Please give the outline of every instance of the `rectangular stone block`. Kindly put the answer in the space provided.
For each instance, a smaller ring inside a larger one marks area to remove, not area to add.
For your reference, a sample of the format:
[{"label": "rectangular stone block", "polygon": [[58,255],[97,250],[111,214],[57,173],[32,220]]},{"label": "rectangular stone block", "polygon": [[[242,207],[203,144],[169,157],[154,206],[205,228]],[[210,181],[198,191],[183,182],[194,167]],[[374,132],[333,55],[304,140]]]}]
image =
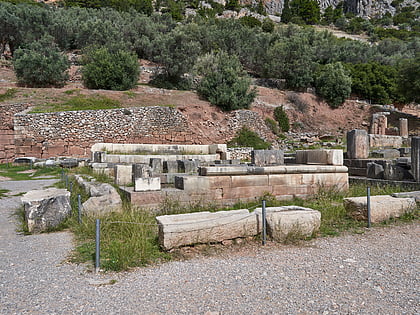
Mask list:
[{"label": "rectangular stone block", "polygon": [[269,177],[269,185],[279,185],[294,186],[302,184],[302,176],[299,174],[270,174]]},{"label": "rectangular stone block", "polygon": [[132,165],[132,171],[133,181],[138,178],[147,178],[152,177],[152,170],[150,166],[146,164],[138,163]]},{"label": "rectangular stone block", "polygon": [[149,164],[152,170],[152,172],[155,176],[156,175],[163,173],[163,168],[162,159],[158,158],[150,158],[150,162]]},{"label": "rectangular stone block", "polygon": [[268,186],[269,184],[269,175],[245,175],[241,176],[232,176],[231,179],[232,183],[232,187],[239,187],[260,186]]},{"label": "rectangular stone block", "polygon": [[282,150],[255,150],[251,151],[251,163],[254,165],[258,166],[277,165],[283,165],[284,163],[284,151]]},{"label": "rectangular stone block", "polygon": [[178,160],[178,170],[180,173],[195,174],[199,171],[198,170],[200,162],[197,160]]},{"label": "rectangular stone block", "polygon": [[166,173],[178,173],[178,163],[177,161],[173,161],[167,160],[169,161],[163,161],[163,172]]},{"label": "rectangular stone block", "polygon": [[420,137],[413,137],[411,141],[411,167],[413,176],[415,180],[415,181],[420,182]]},{"label": "rectangular stone block", "polygon": [[369,152],[369,136],[365,130],[359,130],[355,129],[347,133],[347,159],[364,159],[368,158]]},{"label": "rectangular stone block", "polygon": [[[397,198],[387,195],[380,196],[370,196],[371,216],[371,223],[378,223],[393,217],[396,218],[407,212],[414,211],[417,206],[414,198]],[[350,198],[344,198],[344,207],[350,216],[357,220],[363,220],[367,221],[367,197],[354,197]]]},{"label": "rectangular stone block", "polygon": [[343,165],[343,150],[337,150],[333,149],[331,150],[300,150],[296,151],[296,164],[314,164],[335,165]]},{"label": "rectangular stone block", "polygon": [[371,148],[398,148],[402,147],[403,143],[403,138],[400,136],[381,135],[377,134],[369,134],[369,144]]},{"label": "rectangular stone block", "polygon": [[159,242],[162,248],[166,250],[182,246],[199,243],[220,242],[225,240],[256,235],[257,233],[257,222],[254,213],[250,214],[246,208],[241,210],[221,211],[213,213],[207,212],[192,213],[175,215],[158,216],[156,219],[159,225]]},{"label": "rectangular stone block", "polygon": [[248,200],[256,199],[265,195],[266,194],[272,194],[272,186],[256,186],[250,187],[241,187],[223,188],[223,199],[236,200],[241,200],[239,199]]},{"label": "rectangular stone block", "polygon": [[131,165],[116,165],[115,168],[115,184],[120,185],[128,185],[133,183],[133,172],[132,174],[133,166]]},{"label": "rectangular stone block", "polygon": [[141,191],[148,191],[159,190],[161,189],[161,185],[160,178],[158,177],[152,177],[150,178],[136,178],[135,181],[135,187],[134,191],[138,192]]},{"label": "rectangular stone block", "polygon": [[[293,237],[298,238],[302,238],[309,237],[319,230],[321,222],[321,214],[319,211],[308,208],[293,206],[285,206],[281,207],[266,207],[266,218],[268,233],[273,240],[280,242],[285,240],[289,235],[293,234]],[[262,227],[262,208],[254,209],[259,223],[258,226]]]}]

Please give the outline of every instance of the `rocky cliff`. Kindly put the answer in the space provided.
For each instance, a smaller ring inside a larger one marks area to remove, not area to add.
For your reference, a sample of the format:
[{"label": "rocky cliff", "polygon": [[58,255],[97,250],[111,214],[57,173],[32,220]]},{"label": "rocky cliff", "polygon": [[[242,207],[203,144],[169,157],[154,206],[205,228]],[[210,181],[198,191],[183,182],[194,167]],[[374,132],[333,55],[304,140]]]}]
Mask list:
[{"label": "rocky cliff", "polygon": [[[344,7],[346,8],[347,12],[351,12],[359,16],[367,18],[380,17],[387,13],[394,15],[396,12],[396,8],[391,4],[393,0],[317,0],[322,10],[323,10],[329,6],[336,7],[340,2],[344,2]],[[265,8],[269,14],[281,14],[284,6],[284,0],[265,0]],[[404,0],[400,6],[410,6],[417,7],[420,5],[417,0]]]}]

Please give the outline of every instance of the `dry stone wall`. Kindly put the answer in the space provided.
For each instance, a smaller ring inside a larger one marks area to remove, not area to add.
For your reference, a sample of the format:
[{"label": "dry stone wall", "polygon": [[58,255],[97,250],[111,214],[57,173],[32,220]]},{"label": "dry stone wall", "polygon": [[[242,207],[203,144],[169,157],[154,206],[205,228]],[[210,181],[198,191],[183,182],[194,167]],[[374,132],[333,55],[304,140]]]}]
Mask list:
[{"label": "dry stone wall", "polygon": [[[96,143],[134,143],[157,144],[209,144],[210,139],[203,137],[202,131],[193,127],[184,114],[175,108],[154,106],[122,109],[74,111],[49,113],[37,113],[29,114],[23,111],[31,104],[17,104],[19,105],[0,106],[0,163],[16,157],[31,156],[39,158],[45,158],[57,156],[91,157],[91,146]],[[269,141],[275,140],[271,131],[265,124],[261,116],[254,112],[247,110],[239,110],[230,113],[226,117],[225,126],[215,126],[223,137],[222,141],[227,141],[234,137],[237,131],[244,125],[259,133],[262,138]]]},{"label": "dry stone wall", "polygon": [[92,144],[99,142],[132,143],[191,142],[192,138],[188,131],[188,124],[186,118],[175,109],[167,107],[141,107],[137,108],[104,110],[97,110],[28,114],[17,114],[14,119],[16,152],[18,156],[26,155],[27,156],[44,157],[61,155],[80,156],[89,156]]}]

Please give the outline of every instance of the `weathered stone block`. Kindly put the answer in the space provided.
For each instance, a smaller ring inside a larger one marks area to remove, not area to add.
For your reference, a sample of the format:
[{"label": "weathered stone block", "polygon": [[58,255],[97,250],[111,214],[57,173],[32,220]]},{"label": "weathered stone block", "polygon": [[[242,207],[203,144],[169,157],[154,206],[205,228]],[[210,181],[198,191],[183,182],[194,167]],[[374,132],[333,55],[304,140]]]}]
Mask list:
[{"label": "weathered stone block", "polygon": [[366,176],[369,178],[379,179],[383,179],[384,177],[384,169],[382,165],[372,162],[371,162],[367,164],[367,172]]},{"label": "weathered stone block", "polygon": [[343,165],[343,150],[329,150],[323,149],[325,150],[300,150],[296,151],[296,164],[314,164],[335,165]]},{"label": "weathered stone block", "polygon": [[402,147],[403,143],[403,138],[399,136],[384,135],[376,134],[369,134],[369,144],[371,148],[397,148]]},{"label": "weathered stone block", "polygon": [[412,172],[414,179],[418,182],[420,182],[420,137],[413,137],[411,141],[411,164]]},{"label": "weathered stone block", "polygon": [[163,173],[163,168],[162,159],[158,158],[150,158],[150,162],[149,164],[152,170],[152,172],[155,176],[156,175]]},{"label": "weathered stone block", "polygon": [[408,192],[394,193],[393,192],[392,197],[401,198],[414,198],[417,203],[420,203],[420,191],[411,191],[413,192]]},{"label": "weathered stone block", "polygon": [[133,181],[138,178],[147,178],[152,177],[152,170],[150,166],[146,164],[142,164],[138,163],[137,164],[133,164],[132,167]]},{"label": "weathered stone block", "polygon": [[226,240],[241,237],[253,236],[257,234],[257,222],[254,214],[250,214],[246,208],[242,210],[222,211],[212,213],[208,212],[204,212],[174,215],[157,216],[156,219],[159,225],[159,242],[162,248],[166,250],[186,245],[198,243],[220,242]]},{"label": "weathered stone block", "polygon": [[[399,217],[405,213],[415,210],[416,206],[415,198],[397,198],[387,195],[383,195],[379,196],[370,196],[371,214],[371,223],[378,223],[393,217]],[[350,198],[344,198],[344,206],[349,215],[358,220],[363,220],[367,221],[367,197],[354,197]]]},{"label": "weathered stone block", "polygon": [[176,161],[163,161],[163,172],[166,173],[178,173],[178,162]]},{"label": "weathered stone block", "polygon": [[160,177],[151,177],[149,178],[136,178],[135,181],[135,191],[147,191],[160,190],[161,188],[161,184]]},{"label": "weathered stone block", "polygon": [[252,151],[251,152],[251,163],[257,166],[278,165],[283,165],[284,163],[284,151],[282,150],[254,150]]},{"label": "weathered stone block", "polygon": [[269,175],[245,175],[241,176],[232,176],[232,187],[240,187],[259,186],[268,186],[269,180]]},{"label": "weathered stone block", "polygon": [[376,158],[395,159],[400,157],[400,151],[396,149],[384,149],[382,150],[377,150],[370,153],[370,156]]},{"label": "weathered stone block", "polygon": [[369,152],[369,138],[367,132],[364,130],[355,129],[347,133],[347,159],[364,159],[368,158]]},{"label": "weathered stone block", "polygon": [[200,163],[198,160],[178,160],[178,171],[181,173],[194,174],[198,172],[198,170]]},{"label": "weathered stone block", "polygon": [[387,163],[384,170],[384,179],[389,180],[397,181],[401,181],[405,179],[409,179],[408,176],[408,171],[402,167],[400,166],[389,163]]},{"label": "weathered stone block", "polygon": [[[281,242],[282,241],[289,237],[294,238],[302,238],[309,237],[318,231],[321,223],[321,214],[319,211],[308,208],[293,206],[285,206],[283,207],[270,207],[266,208],[266,214],[267,230],[268,234],[273,240]],[[262,208],[258,208],[254,211],[257,216],[259,224],[259,229],[261,229],[262,223]]]},{"label": "weathered stone block", "polygon": [[27,222],[29,232],[34,233],[42,232],[57,226],[66,218],[71,214],[70,197],[70,192],[64,189],[49,188],[45,190],[35,190],[27,192],[21,199],[25,210],[25,218]]},{"label": "weathered stone block", "polygon": [[120,185],[128,185],[133,183],[133,173],[132,175],[133,166],[131,165],[116,165],[115,168],[115,184]]}]

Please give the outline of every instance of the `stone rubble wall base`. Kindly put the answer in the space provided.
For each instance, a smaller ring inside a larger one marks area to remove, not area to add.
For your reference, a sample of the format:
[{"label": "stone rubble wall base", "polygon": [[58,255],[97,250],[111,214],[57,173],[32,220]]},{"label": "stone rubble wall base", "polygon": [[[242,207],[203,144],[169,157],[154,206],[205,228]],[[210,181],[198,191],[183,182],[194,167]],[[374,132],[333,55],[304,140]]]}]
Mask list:
[{"label": "stone rubble wall base", "polygon": [[[231,239],[242,237],[254,236],[261,233],[261,208],[250,214],[246,208],[241,210],[221,211],[213,213],[207,212],[202,212],[185,214],[160,216],[156,217],[159,227],[159,243],[163,249],[168,250],[187,245],[199,243],[220,242]],[[311,235],[319,229],[321,216],[320,212],[312,209],[292,206],[290,207],[283,207],[267,208],[267,225],[269,236],[276,241],[282,241],[285,237],[291,233],[296,233],[301,236],[306,237]]]},{"label": "stone rubble wall base", "polygon": [[[387,195],[382,195],[378,196],[370,196],[371,214],[371,223],[378,223],[391,218],[397,218],[406,213],[415,210],[417,206],[414,198],[397,198]],[[367,197],[352,197],[350,198],[344,198],[344,206],[348,214],[356,220],[367,221]]]},{"label": "stone rubble wall base", "polygon": [[46,231],[57,226],[71,214],[70,197],[70,192],[65,189],[50,188],[45,190],[35,190],[27,192],[26,194],[22,196],[21,200],[24,206],[25,213],[25,217],[28,227],[29,233],[38,233]]}]

